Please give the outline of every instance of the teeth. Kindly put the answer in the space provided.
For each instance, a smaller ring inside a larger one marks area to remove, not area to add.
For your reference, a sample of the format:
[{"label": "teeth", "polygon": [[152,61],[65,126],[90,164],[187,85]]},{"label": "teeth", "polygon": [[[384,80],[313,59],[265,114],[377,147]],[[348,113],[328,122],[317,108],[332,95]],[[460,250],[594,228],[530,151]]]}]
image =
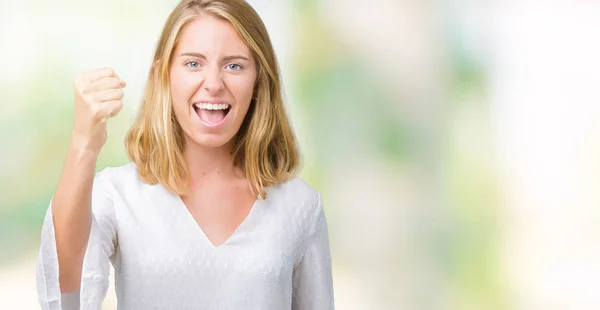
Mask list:
[{"label": "teeth", "polygon": [[193,105],[198,109],[209,110],[224,110],[229,108],[231,106],[228,104],[217,104],[201,103],[197,103]]}]

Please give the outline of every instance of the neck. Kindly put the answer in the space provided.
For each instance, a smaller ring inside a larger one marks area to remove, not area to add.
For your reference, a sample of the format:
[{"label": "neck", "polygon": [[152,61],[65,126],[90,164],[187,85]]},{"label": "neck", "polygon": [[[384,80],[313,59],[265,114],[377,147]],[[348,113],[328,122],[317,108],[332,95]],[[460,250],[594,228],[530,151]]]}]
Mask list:
[{"label": "neck", "polygon": [[235,177],[239,174],[238,169],[234,166],[233,159],[231,152],[231,144],[228,143],[220,147],[203,147],[194,142],[190,141],[186,145],[184,151],[184,159],[188,168],[190,180],[192,188],[199,186],[208,181],[218,178],[226,178]]}]

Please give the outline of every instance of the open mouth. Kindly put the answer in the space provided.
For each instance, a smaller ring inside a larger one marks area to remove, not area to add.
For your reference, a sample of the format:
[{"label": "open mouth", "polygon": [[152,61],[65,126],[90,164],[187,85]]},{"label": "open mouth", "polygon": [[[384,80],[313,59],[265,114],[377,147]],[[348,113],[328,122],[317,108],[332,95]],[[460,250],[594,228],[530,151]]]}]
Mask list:
[{"label": "open mouth", "polygon": [[231,105],[224,103],[215,104],[209,103],[194,103],[194,109],[196,113],[204,124],[208,126],[215,126],[221,124],[225,119],[231,109]]}]

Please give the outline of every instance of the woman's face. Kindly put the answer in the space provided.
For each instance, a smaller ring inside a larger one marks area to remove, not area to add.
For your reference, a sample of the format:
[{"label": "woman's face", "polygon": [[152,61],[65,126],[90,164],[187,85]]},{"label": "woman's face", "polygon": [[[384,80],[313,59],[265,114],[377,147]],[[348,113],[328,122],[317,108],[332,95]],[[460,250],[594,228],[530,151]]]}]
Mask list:
[{"label": "woman's face", "polygon": [[238,131],[247,113],[252,97],[257,74],[256,65],[250,49],[242,40],[229,22],[209,15],[204,15],[189,23],[183,30],[181,38],[174,52],[170,68],[171,95],[175,115],[185,135],[186,144],[194,143],[203,147],[219,147],[228,143]]}]

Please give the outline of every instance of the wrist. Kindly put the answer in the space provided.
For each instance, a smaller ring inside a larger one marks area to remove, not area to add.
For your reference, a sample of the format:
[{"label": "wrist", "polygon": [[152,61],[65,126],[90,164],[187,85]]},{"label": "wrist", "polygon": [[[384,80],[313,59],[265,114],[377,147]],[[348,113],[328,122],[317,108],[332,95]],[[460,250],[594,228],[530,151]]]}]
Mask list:
[{"label": "wrist", "polygon": [[75,158],[82,159],[87,159],[94,160],[98,157],[100,150],[94,147],[89,143],[83,140],[73,138],[69,146],[69,152],[71,156],[75,156]]}]

